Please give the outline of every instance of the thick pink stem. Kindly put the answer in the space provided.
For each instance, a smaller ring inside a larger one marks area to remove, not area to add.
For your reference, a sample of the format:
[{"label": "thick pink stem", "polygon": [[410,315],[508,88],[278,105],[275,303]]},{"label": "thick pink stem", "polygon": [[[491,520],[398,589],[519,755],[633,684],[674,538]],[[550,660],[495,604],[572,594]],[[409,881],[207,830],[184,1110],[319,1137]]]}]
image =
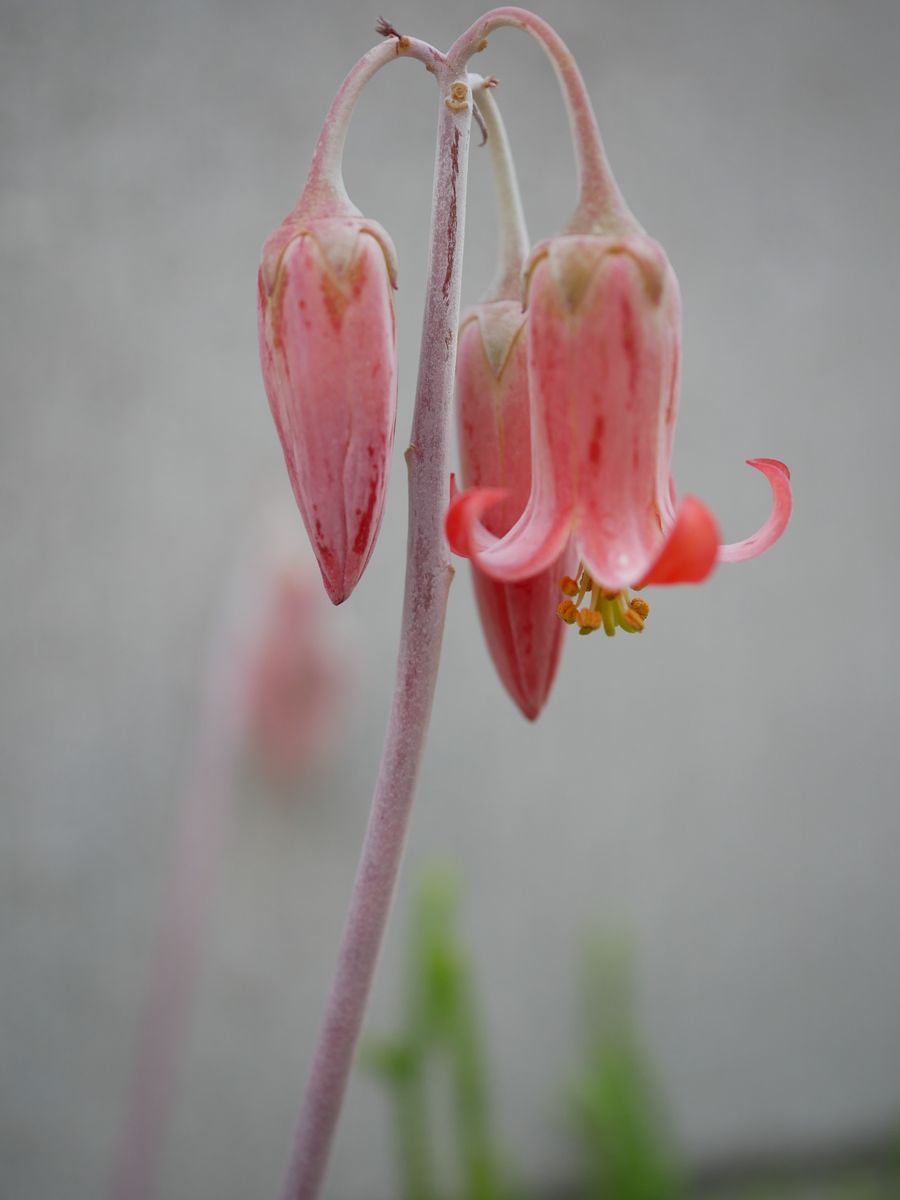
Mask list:
[{"label": "thick pink stem", "polygon": [[394,697],[372,806],[334,976],[307,1085],[283,1193],[284,1200],[315,1200],[320,1190],[376,964],[402,854],[436,680],[449,585],[453,574],[442,529],[449,494],[448,425],[456,354],[471,97],[461,106],[450,94],[451,86],[465,81],[465,74],[448,70],[442,58],[431,63],[439,82],[440,106],[427,293],[411,443],[406,455],[409,491],[408,557],[400,644]]}]

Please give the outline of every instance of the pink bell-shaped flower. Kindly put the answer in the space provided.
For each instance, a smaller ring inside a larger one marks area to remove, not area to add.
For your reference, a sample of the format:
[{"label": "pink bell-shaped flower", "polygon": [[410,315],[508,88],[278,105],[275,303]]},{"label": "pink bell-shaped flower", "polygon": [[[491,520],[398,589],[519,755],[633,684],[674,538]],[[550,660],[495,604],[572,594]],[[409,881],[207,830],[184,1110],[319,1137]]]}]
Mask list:
[{"label": "pink bell-shaped flower", "polygon": [[259,339],[263,378],[294,494],[314,550],[327,593],[335,605],[346,599],[358,582],[373,551],[382,519],[395,425],[397,386],[396,326],[391,287],[396,286],[395,250],[386,232],[376,223],[353,214],[305,220],[296,209],[265,243],[259,275]]},{"label": "pink bell-shaped flower", "polygon": [[[734,561],[761,553],[780,536],[790,516],[791,496],[788,468],[772,459],[750,460],[768,479],[774,495],[773,513],[759,532],[735,546],[720,547],[716,519],[698,499],[688,496],[677,504],[669,468],[678,401],[681,319],[678,283],[661,247],[638,228],[624,236],[571,235],[550,239],[533,252],[526,274],[531,405],[532,473],[530,496],[520,519],[500,537],[484,520],[503,495],[494,488],[472,489],[455,496],[447,517],[447,536],[455,552],[471,557],[488,576],[511,584],[549,568],[573,536],[581,559],[577,580],[563,580],[563,591],[571,598],[560,605],[559,615],[587,632],[595,628],[640,630],[648,605],[630,602],[627,589],[650,583],[700,582],[720,559]],[[587,594],[591,603],[578,609]]]},{"label": "pink bell-shaped flower", "polygon": [[[531,478],[526,318],[518,301],[496,300],[481,303],[464,315],[461,325],[457,359],[456,392],[461,476],[464,487],[486,485],[503,489],[506,495],[485,514],[485,527],[493,534],[500,537],[514,525],[528,502]],[[473,561],[472,579],[484,634],[491,657],[507,692],[530,721],[537,717],[546,701],[559,664],[564,630],[556,615],[559,584],[567,556],[565,548],[552,563],[531,577],[510,583],[489,576]]]}]

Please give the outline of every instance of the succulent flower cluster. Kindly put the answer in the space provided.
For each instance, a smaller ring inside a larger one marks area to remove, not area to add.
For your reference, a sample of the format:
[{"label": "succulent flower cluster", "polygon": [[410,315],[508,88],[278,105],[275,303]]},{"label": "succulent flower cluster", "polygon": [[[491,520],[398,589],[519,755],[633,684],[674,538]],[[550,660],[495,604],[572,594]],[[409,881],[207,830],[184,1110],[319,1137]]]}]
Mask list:
[{"label": "succulent flower cluster", "polygon": [[[773,496],[770,515],[756,534],[734,545],[721,545],[717,521],[699,498],[677,496],[670,469],[679,394],[681,304],[677,280],[664,252],[630,212],[610,171],[583,79],[569,49],[546,21],[520,8],[502,7],[480,16],[446,53],[379,20],[382,42],[357,60],[331,104],[299,203],[265,245],[259,277],[259,336],[264,381],[292,485],[329,597],[338,605],[351,594],[371,557],[382,519],[396,416],[397,358],[392,289],[397,285],[394,252],[387,234],[353,205],[343,184],[342,153],[353,107],[374,72],[403,56],[422,62],[440,90],[426,300],[408,466],[409,528],[403,611],[395,688],[371,810],[331,990],[314,1053],[285,1183],[284,1200],[318,1200],[397,875],[434,693],[450,580],[450,551],[469,558],[486,644],[504,687],[526,717],[535,719],[550,694],[568,624],[583,634],[643,631],[651,607],[639,590],[648,585],[701,582],[719,561],[738,561],[760,554],[782,534],[791,513],[789,470],[775,459],[749,460],[769,481]],[[569,113],[580,184],[575,212],[560,235],[530,247],[506,133],[491,93],[497,80],[470,72],[469,62],[501,27],[519,28],[537,40],[553,64]],[[459,316],[468,151],[473,118],[487,139],[499,211],[499,275],[486,297]],[[446,436],[455,393],[461,489],[451,475]]]},{"label": "succulent flower cluster", "polygon": [[[496,81],[469,75],[469,84],[454,83],[446,104],[466,107],[471,90],[486,134],[491,133],[501,212],[500,283],[461,321],[456,369],[461,491],[453,485],[445,531],[452,551],[471,560],[477,603],[489,651],[506,689],[527,718],[536,718],[547,698],[560,658],[564,625],[577,625],[581,634],[643,631],[650,604],[630,593],[649,584],[700,583],[719,561],[738,561],[759,554],[777,540],[788,522],[792,503],[788,467],[774,459],[748,460],[768,479],[774,499],[770,517],[755,535],[723,547],[716,520],[704,503],[689,495],[678,499],[669,469],[680,393],[681,305],[678,283],[664,251],[628,211],[604,158],[596,129],[575,110],[572,124],[581,140],[582,193],[567,231],[529,250],[505,134],[490,92]],[[397,280],[394,248],[382,226],[359,215],[340,186],[325,189],[315,171],[297,207],[265,244],[259,276],[259,336],[264,381],[294,493],[331,600],[341,604],[355,588],[373,552],[383,513],[396,417],[397,353],[392,291]]]}]

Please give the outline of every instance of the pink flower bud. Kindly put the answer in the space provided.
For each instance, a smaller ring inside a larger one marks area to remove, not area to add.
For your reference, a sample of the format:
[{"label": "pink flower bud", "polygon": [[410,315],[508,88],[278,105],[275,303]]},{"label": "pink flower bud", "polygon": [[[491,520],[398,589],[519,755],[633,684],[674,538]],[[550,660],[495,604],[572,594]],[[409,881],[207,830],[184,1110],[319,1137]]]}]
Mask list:
[{"label": "pink flower bud", "polygon": [[376,223],[360,217],[329,217],[306,221],[295,211],[265,243],[259,275],[259,342],[264,383],[296,500],[315,553],[328,596],[337,605],[349,596],[369,561],[381,525],[395,424],[397,387],[396,326],[391,288],[396,285],[395,251],[387,233]]},{"label": "pink flower bud", "polygon": [[[460,328],[456,383],[462,485],[503,489],[504,496],[484,515],[485,526],[499,538],[513,526],[526,506],[531,486],[531,461],[526,318],[518,301],[499,300],[480,304],[465,315]],[[473,560],[472,577],[484,635],[495,667],[507,691],[527,718],[534,720],[545,704],[559,664],[564,627],[557,617],[560,578],[564,573],[565,550],[554,563],[530,577],[512,584],[489,577]]]}]

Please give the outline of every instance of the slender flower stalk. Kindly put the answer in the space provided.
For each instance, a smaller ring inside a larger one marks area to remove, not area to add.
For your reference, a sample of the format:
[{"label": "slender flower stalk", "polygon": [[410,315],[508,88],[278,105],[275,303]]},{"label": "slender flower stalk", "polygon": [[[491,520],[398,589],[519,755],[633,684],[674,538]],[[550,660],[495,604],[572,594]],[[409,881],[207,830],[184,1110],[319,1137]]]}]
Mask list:
[{"label": "slender flower stalk", "polygon": [[523,271],[530,247],[525,217],[512,154],[504,122],[493,93],[496,82],[492,76],[486,79],[471,73],[469,79],[477,109],[482,117],[493,177],[499,236],[497,273],[493,283],[482,302],[512,300],[519,301],[521,297]]},{"label": "slender flower stalk", "polygon": [[232,796],[238,753],[247,716],[241,678],[235,678],[233,647],[220,635],[215,642],[208,686],[192,772],[187,787],[173,877],[167,896],[158,944],[151,964],[148,994],[140,1021],[137,1051],[114,1165],[112,1200],[149,1200],[154,1193],[166,1129],[166,1117],[175,1095],[178,1058],[187,1021],[199,949]]},{"label": "slender flower stalk", "polygon": [[451,49],[447,58],[467,61],[473,54],[486,48],[489,35],[498,29],[506,27],[521,29],[536,40],[550,59],[561,88],[569,117],[578,170],[579,183],[577,204],[567,231],[623,233],[640,227],[629,210],[608,164],[590,98],[580,71],[568,47],[552,27],[533,13],[517,7],[501,7],[488,12],[463,33]]},{"label": "slender flower stalk", "polygon": [[[347,193],[343,178],[343,154],[351,118],[357,102],[365,87],[379,70],[395,60],[400,54],[418,59],[429,69],[436,70],[443,64],[443,56],[429,44],[414,38],[396,35],[378,44],[360,58],[345,78],[329,109],[317,142],[305,187],[297,207],[307,219],[340,215],[359,216],[360,212]],[[385,22],[379,22],[379,30],[386,34],[392,30]]]},{"label": "slender flower stalk", "polygon": [[[409,495],[408,556],[395,691],[368,824],[332,984],[311,1067],[283,1191],[283,1200],[313,1200],[319,1194],[382,939],[404,844],[437,675],[448,592],[453,573],[442,529],[448,496],[449,461],[447,447],[459,311],[471,97],[462,62],[454,66],[433,49],[406,37],[389,42],[395,54],[418,57],[435,72],[440,96],[427,292],[411,442],[406,453]],[[319,161],[331,161],[324,150]]]}]

